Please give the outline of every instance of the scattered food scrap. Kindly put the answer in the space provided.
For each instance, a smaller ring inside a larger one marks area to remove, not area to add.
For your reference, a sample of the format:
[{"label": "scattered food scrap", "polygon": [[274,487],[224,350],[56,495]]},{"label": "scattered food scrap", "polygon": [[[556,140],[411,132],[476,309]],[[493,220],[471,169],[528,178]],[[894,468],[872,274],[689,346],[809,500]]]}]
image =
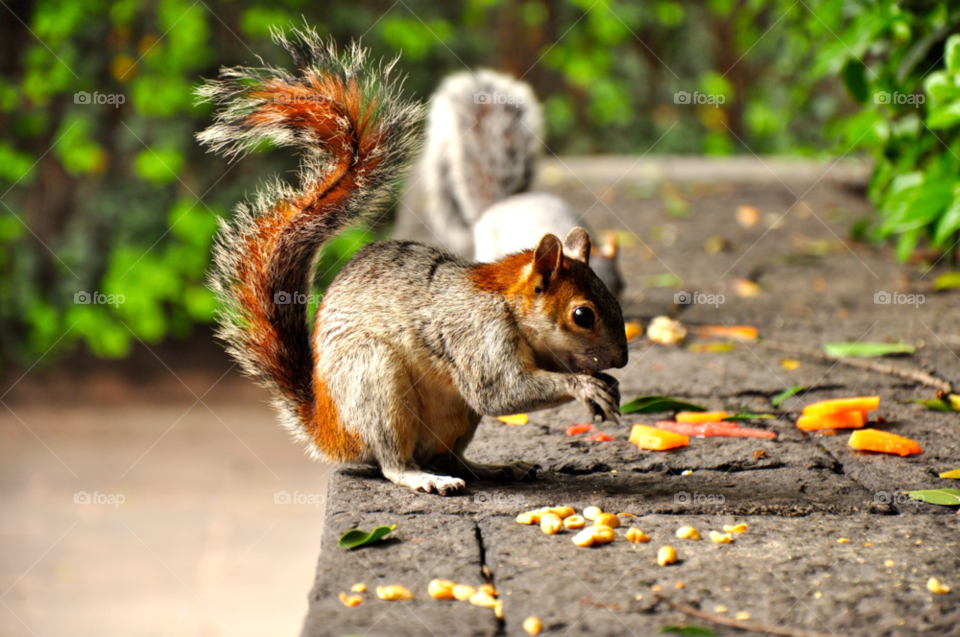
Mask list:
[{"label": "scattered food scrap", "polygon": [[688,423],[720,422],[729,415],[726,411],[709,412],[688,412],[684,411],[676,414],[676,422]]},{"label": "scattered food scrap", "polygon": [[806,431],[818,431],[828,429],[855,429],[863,427],[867,421],[867,417],[863,411],[856,410],[821,416],[812,415],[799,417],[796,424],[799,429]]},{"label": "scattered food scrap", "polygon": [[542,623],[540,619],[534,615],[525,619],[522,625],[524,630],[530,635],[534,636],[539,634],[542,629]]},{"label": "scattered food scrap", "polygon": [[740,523],[735,525],[726,525],[723,527],[723,531],[729,533],[745,533],[749,526],[745,523]]},{"label": "scattered food scrap", "polygon": [[405,587],[398,585],[390,585],[388,586],[378,586],[376,590],[378,597],[383,600],[390,601],[403,601],[413,599],[413,595]]},{"label": "scattered food scrap", "polygon": [[741,298],[753,298],[761,296],[764,290],[755,282],[747,279],[739,278],[733,279],[733,285],[732,285],[735,295]]},{"label": "scattered food scrap", "polygon": [[795,371],[801,367],[801,361],[794,359],[789,359],[785,358],[780,361],[780,364],[782,368],[788,371]]},{"label": "scattered food scrap", "polygon": [[508,425],[524,425],[528,423],[528,416],[524,413],[519,414],[504,416],[497,417],[497,419],[504,423]]},{"label": "scattered food scrap", "polygon": [[647,335],[648,339],[655,343],[662,345],[671,345],[679,343],[683,341],[687,334],[687,330],[680,322],[665,316],[656,316],[647,327]]},{"label": "scattered food scrap", "polygon": [[643,328],[639,323],[633,322],[625,322],[625,331],[627,340],[630,341],[640,336],[643,332]]},{"label": "scattered food scrap", "polygon": [[717,544],[728,544],[732,542],[732,535],[729,533],[722,533],[715,531],[710,530],[709,535],[711,541]]},{"label": "scattered food scrap", "polygon": [[593,521],[600,515],[604,512],[598,507],[594,506],[589,506],[591,507],[586,507],[583,511],[583,517],[588,520]]},{"label": "scattered food scrap", "polygon": [[664,566],[676,563],[677,559],[677,552],[672,546],[663,546],[658,550],[657,561],[660,566]]},{"label": "scattered food scrap", "polygon": [[737,222],[741,227],[748,228],[753,226],[760,221],[760,212],[756,207],[747,205],[738,205],[735,213]]},{"label": "scattered food scrap", "polygon": [[930,577],[927,582],[927,588],[931,593],[938,594],[945,594],[950,592],[951,590],[950,586],[942,584],[937,577]]},{"label": "scattered food scrap", "polygon": [[351,587],[351,591],[357,593],[362,593],[367,591],[367,586],[363,583],[357,583]]},{"label": "scattered food scrap", "polygon": [[455,583],[451,581],[447,580],[433,579],[428,586],[428,594],[435,599],[442,600],[454,600],[456,599],[453,593]]},{"label": "scattered food scrap", "polygon": [[656,425],[658,429],[672,432],[689,437],[746,437],[772,439],[776,439],[777,433],[758,429],[740,428],[735,422],[704,422],[698,423],[663,421],[658,421]]},{"label": "scattered food scrap", "polygon": [[684,526],[679,528],[676,532],[676,536],[681,539],[696,540],[701,540],[701,536],[698,530],[691,526]]},{"label": "scattered food scrap", "polygon": [[595,426],[591,424],[576,424],[568,427],[567,426],[566,433],[567,436],[572,436],[593,431],[595,430]]},{"label": "scattered food scrap", "polygon": [[635,527],[630,527],[626,533],[626,539],[633,543],[650,543],[651,537]]},{"label": "scattered food scrap", "polygon": [[597,433],[586,437],[585,440],[597,442],[603,442],[612,441],[616,440],[616,438],[603,433]]},{"label": "scattered food scrap", "polygon": [[356,595],[348,596],[346,593],[342,592],[339,594],[339,598],[342,603],[349,608],[354,607],[362,603],[362,596]]},{"label": "scattered food scrap", "polygon": [[656,450],[660,451],[689,446],[689,437],[685,435],[664,430],[646,425],[638,424],[633,426],[629,440],[632,443],[637,445],[641,449]]},{"label": "scattered food scrap", "polygon": [[754,340],[758,338],[758,330],[756,327],[747,325],[736,325],[732,326],[720,325],[704,325],[698,328],[697,335],[703,338],[734,338],[744,340]]},{"label": "scattered food scrap", "polygon": [[861,429],[853,432],[848,442],[849,446],[854,449],[899,455],[904,456],[922,453],[920,446],[914,441],[898,435],[873,429]]},{"label": "scattered food scrap", "polygon": [[878,409],[880,400],[879,396],[869,396],[867,397],[858,397],[835,399],[818,402],[807,406],[803,411],[803,416],[826,416],[855,411],[868,412]]}]

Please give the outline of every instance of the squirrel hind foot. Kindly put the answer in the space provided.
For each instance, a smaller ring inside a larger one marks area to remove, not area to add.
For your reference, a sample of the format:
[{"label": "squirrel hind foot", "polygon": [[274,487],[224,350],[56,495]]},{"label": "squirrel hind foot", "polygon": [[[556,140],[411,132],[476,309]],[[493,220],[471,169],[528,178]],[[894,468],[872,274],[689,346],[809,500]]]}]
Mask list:
[{"label": "squirrel hind foot", "polygon": [[404,470],[394,471],[383,469],[383,476],[398,486],[406,486],[416,491],[426,493],[434,493],[443,496],[461,491],[466,487],[464,480],[454,477],[437,475],[415,470]]}]

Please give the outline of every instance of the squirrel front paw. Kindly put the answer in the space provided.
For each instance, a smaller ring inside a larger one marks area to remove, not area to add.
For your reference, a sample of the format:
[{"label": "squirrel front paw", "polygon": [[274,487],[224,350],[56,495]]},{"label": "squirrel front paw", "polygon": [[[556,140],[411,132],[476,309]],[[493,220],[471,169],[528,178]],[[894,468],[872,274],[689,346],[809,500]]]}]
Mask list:
[{"label": "squirrel front paw", "polygon": [[585,375],[576,375],[571,378],[571,395],[582,403],[593,416],[598,415],[604,420],[610,420],[617,424],[621,424],[619,406],[619,390],[615,379],[605,374],[601,374],[596,377]]}]

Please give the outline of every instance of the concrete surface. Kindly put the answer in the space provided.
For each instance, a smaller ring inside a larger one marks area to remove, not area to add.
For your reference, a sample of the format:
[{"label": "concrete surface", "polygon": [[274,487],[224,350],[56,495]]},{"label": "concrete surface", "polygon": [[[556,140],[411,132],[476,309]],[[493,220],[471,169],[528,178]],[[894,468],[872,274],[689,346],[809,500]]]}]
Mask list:
[{"label": "concrete surface", "polygon": [[[813,389],[785,402],[777,419],[754,424],[778,433],[778,439],[692,439],[690,447],[672,452],[640,451],[625,441],[631,424],[662,419],[664,415],[624,417],[624,427],[605,424],[598,428],[618,439],[604,444],[565,436],[564,427],[587,419],[583,408],[573,405],[533,414],[526,426],[510,426],[486,418],[468,454],[480,461],[533,460],[544,466],[537,482],[520,484],[469,482],[466,494],[445,498],[413,493],[388,483],[370,468],[342,468],[331,477],[323,545],[303,635],[523,635],[522,620],[536,614],[550,635],[652,635],[662,626],[688,621],[726,635],[745,633],[690,619],[656,601],[655,593],[709,612],[749,613],[752,622],[831,635],[960,635],[958,518],[953,509],[909,502],[903,490],[957,485],[936,475],[960,467],[960,418],[901,402],[934,394],[903,379],[802,359],[798,370],[783,367],[786,355],[739,341],[732,351],[707,353],[634,342],[628,367],[616,371],[625,400],[639,394],[668,393],[717,409],[771,411],[770,399],[787,387],[801,383]],[[827,341],[909,341],[918,351],[894,362],[960,382],[960,360],[950,346],[960,343],[956,293],[933,293],[932,280],[946,265],[927,275],[917,264],[897,265],[890,250],[849,241],[849,226],[869,213],[855,169],[838,175],[827,165],[790,165],[754,160],[681,163],[647,159],[639,167],[613,158],[594,163],[553,160],[541,173],[541,185],[567,197],[595,230],[618,229],[634,241],[621,252],[627,283],[625,314],[642,322],[666,312],[689,324],[755,324],[763,337],[815,347]],[[847,447],[848,434],[809,436],[795,428],[796,413],[806,404],[825,398],[875,393],[881,395],[881,428],[917,439],[925,453],[909,458],[854,452]],[[544,505],[597,506],[638,516],[628,522],[654,537],[650,544],[635,545],[622,540],[591,550],[573,546],[570,532],[552,536],[513,521],[518,512]],[[497,623],[490,609],[430,599],[425,586],[433,576],[470,584],[493,582],[504,600],[504,619]],[[398,523],[391,541],[350,552],[335,548],[337,536],[350,528]],[[398,226],[404,235],[431,240],[416,218],[417,192],[407,197]],[[706,540],[707,531],[735,522],[748,522],[749,531],[723,547]],[[405,584],[415,595],[410,602],[381,602],[372,592],[376,584]],[[725,295],[721,305],[676,305],[673,294],[683,291]],[[361,580],[370,588],[361,605],[346,609],[336,596]],[[874,295],[881,292],[925,295],[921,304],[876,304]],[[734,221],[738,204],[758,207],[761,221],[746,229]],[[656,550],[666,543],[678,548],[679,564],[658,567]],[[736,294],[737,278],[749,278],[761,286],[761,295],[747,299]],[[688,524],[700,528],[704,541],[678,540],[674,530]],[[948,595],[932,595],[925,587],[931,575],[954,587]],[[669,288],[656,287],[656,274],[682,280]]]}]

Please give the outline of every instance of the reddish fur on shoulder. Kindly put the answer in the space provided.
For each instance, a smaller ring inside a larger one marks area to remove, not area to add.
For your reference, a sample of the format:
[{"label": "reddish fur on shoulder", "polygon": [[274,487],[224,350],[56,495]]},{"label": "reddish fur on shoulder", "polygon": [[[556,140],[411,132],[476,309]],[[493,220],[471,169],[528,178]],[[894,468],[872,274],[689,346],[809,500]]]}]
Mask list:
[{"label": "reddish fur on shoulder", "polygon": [[[520,297],[528,301],[537,294],[536,287],[541,284],[540,278],[530,266],[534,257],[534,250],[527,250],[522,252],[509,255],[497,262],[476,264],[472,269],[470,275],[475,286],[483,292],[508,296],[513,298]],[[542,292],[546,307],[551,313],[564,311],[573,299],[583,297],[588,287],[589,268],[585,264],[569,257],[563,257],[563,266]]]}]

